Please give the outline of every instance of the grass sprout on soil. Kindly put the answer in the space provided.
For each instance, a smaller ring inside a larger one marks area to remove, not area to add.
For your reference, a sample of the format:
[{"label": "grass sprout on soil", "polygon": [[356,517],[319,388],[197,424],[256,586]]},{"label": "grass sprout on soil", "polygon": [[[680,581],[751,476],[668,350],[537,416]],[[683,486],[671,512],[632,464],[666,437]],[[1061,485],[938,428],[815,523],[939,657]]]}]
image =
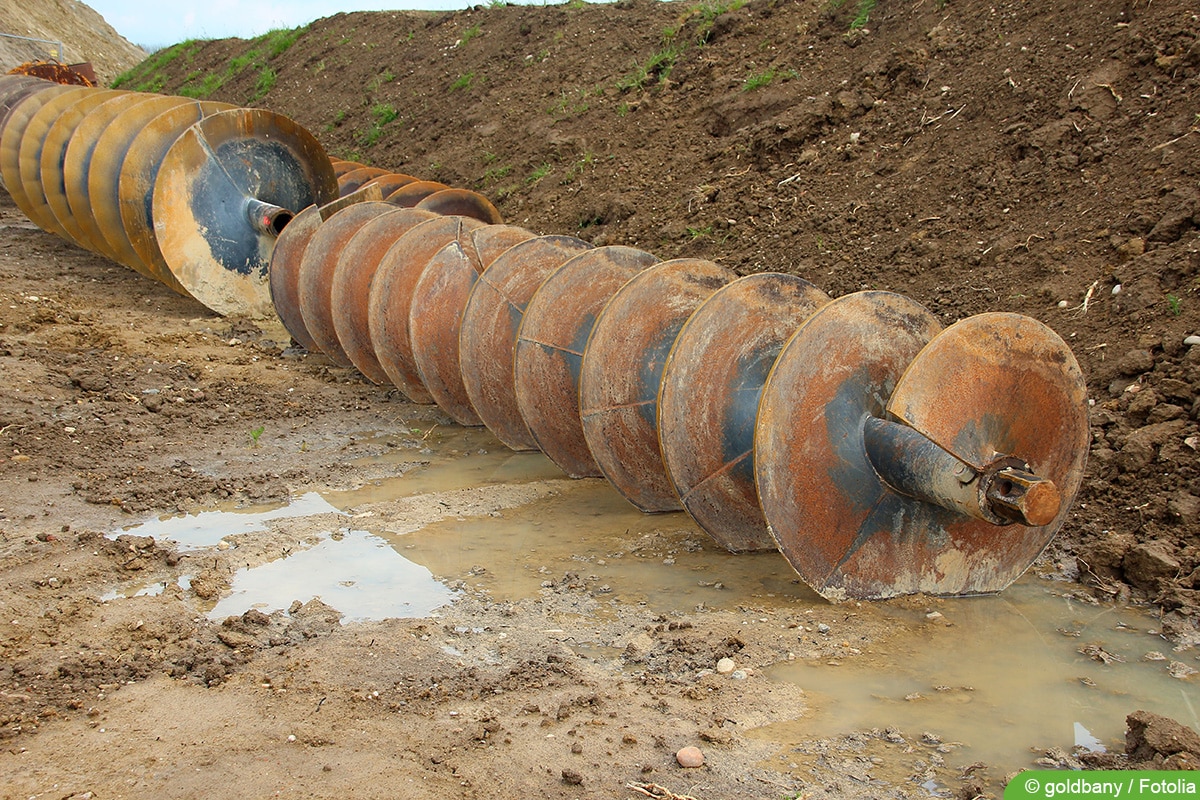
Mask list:
[{"label": "grass sprout on soil", "polygon": [[376,103],[371,109],[371,114],[373,118],[373,124],[360,137],[364,145],[373,146],[383,135],[385,126],[397,119],[399,115],[398,111],[393,105],[382,103]]}]

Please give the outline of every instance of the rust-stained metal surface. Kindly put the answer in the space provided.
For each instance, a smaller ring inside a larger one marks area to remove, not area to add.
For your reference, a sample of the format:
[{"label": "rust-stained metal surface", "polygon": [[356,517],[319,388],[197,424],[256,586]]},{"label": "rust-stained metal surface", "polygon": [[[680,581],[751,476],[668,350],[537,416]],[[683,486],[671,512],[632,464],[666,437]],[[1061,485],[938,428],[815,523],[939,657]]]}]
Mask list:
[{"label": "rust-stained metal surface", "polygon": [[82,229],[71,214],[66,192],[66,177],[64,170],[67,149],[79,126],[90,112],[102,103],[124,93],[114,90],[97,90],[85,94],[61,113],[48,130],[43,144],[40,168],[41,190],[44,194],[48,210],[67,239],[86,249]]},{"label": "rust-stained metal surface", "polygon": [[254,202],[271,204],[293,214],[310,205],[326,203],[338,197],[337,183],[327,156],[312,135],[289,118],[259,109],[238,109],[209,115],[183,132],[163,159],[153,198],[156,237],[171,271],[192,296],[218,314],[235,313],[258,318],[274,316],[266,273],[277,233],[262,230],[251,215]]},{"label": "rust-stained metal surface", "polygon": [[38,60],[23,63],[11,69],[8,74],[28,76],[54,82],[58,84],[85,87],[95,87],[96,78],[93,66],[90,62],[69,65],[53,60]]},{"label": "rust-stained metal surface", "polygon": [[122,111],[107,125],[99,137],[93,151],[88,173],[88,196],[91,207],[91,215],[107,244],[106,250],[114,260],[150,278],[156,278],[149,265],[140,258],[127,235],[122,221],[119,182],[124,161],[136,136],[160,114],[173,108],[195,102],[185,98],[164,96],[145,97],[144,101]]},{"label": "rust-stained metal surface", "polygon": [[[807,319],[781,350],[763,388],[755,430],[755,473],[760,502],[771,533],[786,558],[804,581],[827,598],[864,597],[878,598],[923,591],[944,595],[970,590],[960,561],[951,549],[941,559],[934,553],[961,514],[891,492],[874,471],[865,450],[864,431],[867,417],[880,417],[900,375],[941,327],[934,316],[917,302],[896,294],[874,291],[846,295],[823,306]],[[889,550],[894,559],[876,557]]]},{"label": "rust-stained metal surface", "polygon": [[153,227],[153,191],[162,161],[172,144],[187,128],[207,115],[235,108],[229,104],[205,101],[194,101],[173,106],[154,117],[136,134],[129,145],[122,163],[118,180],[118,192],[121,222],[127,239],[137,256],[153,277],[175,291],[187,295],[187,291],[171,272],[158,244]]},{"label": "rust-stained metal surface", "polygon": [[[28,121],[19,145],[19,175],[27,207],[22,207],[22,211],[41,228],[64,238],[68,238],[66,230],[55,218],[47,202],[42,180],[42,155],[46,148],[48,135],[57,119],[73,105],[95,91],[88,88],[78,88],[56,95],[43,105]],[[65,151],[66,139],[60,135],[50,142],[51,150]],[[60,176],[46,175],[49,180],[60,180]],[[61,154],[58,160],[61,165]]]},{"label": "rust-stained metal surface", "polygon": [[277,239],[269,265],[269,289],[273,305],[277,315],[287,331],[296,342],[310,352],[320,352],[304,322],[300,305],[299,288],[300,274],[304,254],[312,238],[323,221],[316,205],[311,205],[297,214]]},{"label": "rust-stained metal surface", "polygon": [[471,291],[480,274],[498,257],[510,248],[536,236],[531,231],[511,225],[487,225],[475,229],[439,250],[428,262],[413,289],[409,321],[412,349],[420,380],[438,406],[460,424],[468,426],[483,425],[471,402],[462,379],[459,348],[462,314]]},{"label": "rust-stained metal surface", "polygon": [[409,323],[414,289],[431,258],[451,242],[461,241],[482,224],[468,218],[439,216],[418,224],[394,242],[381,260],[368,297],[368,319],[370,334],[380,364],[392,383],[414,402],[432,403],[433,399],[422,381],[416,364]]},{"label": "rust-stained metal surface", "polygon": [[[446,188],[429,194],[416,203],[417,208],[441,214],[466,216],[488,224],[500,224],[503,220],[499,212],[487,198],[476,192],[459,188]],[[398,205],[409,205],[402,189],[389,197],[389,201],[395,196]]]},{"label": "rust-stained metal surface", "polygon": [[79,242],[83,247],[112,260],[116,260],[116,255],[110,247],[93,214],[89,192],[89,173],[97,142],[112,121],[124,111],[148,99],[145,95],[130,92],[121,94],[100,104],[87,114],[79,124],[67,147],[63,165],[64,187],[71,216],[79,228],[84,240]]},{"label": "rust-stained metal surface", "polygon": [[330,162],[336,178],[340,179],[345,174],[355,169],[366,166],[360,163],[352,161],[334,158],[330,158]]},{"label": "rust-stained metal surface", "polygon": [[438,216],[432,213],[411,209],[394,208],[366,222],[346,243],[337,259],[331,281],[331,309],[334,328],[338,342],[356,368],[376,384],[390,384],[388,376],[378,360],[370,335],[368,314],[370,285],[385,254],[398,239],[418,224]]},{"label": "rust-stained metal surface", "polygon": [[317,351],[323,353],[336,363],[348,367],[354,365],[338,339],[333,320],[332,301],[332,284],[339,257],[352,237],[371,220],[395,210],[392,206],[376,201],[368,201],[349,205],[327,219],[316,228],[302,254],[297,281],[297,295],[303,324]]},{"label": "rust-stained metal surface", "polygon": [[754,429],[762,387],[783,345],[807,317],[830,300],[826,294],[802,278],[776,273],[762,273],[739,278],[713,293],[685,322],[665,364],[658,403],[658,431],[665,467],[684,508],[718,543],[732,552],[776,549],[760,507],[754,481]]},{"label": "rust-stained metal surface", "polygon": [[359,166],[357,168],[346,172],[336,177],[339,189],[339,196],[344,197],[358,190],[366,183],[378,177],[388,174],[388,170],[377,167]]},{"label": "rust-stained metal surface", "polygon": [[715,291],[736,278],[732,272],[709,261],[697,259],[677,259],[659,263],[638,273],[611,298],[599,315],[585,350],[580,380],[581,423],[588,446],[602,473],[626,499],[644,511],[673,511],[682,508],[662,462],[657,429],[657,399],[664,367],[671,347],[688,317]]},{"label": "rust-stained metal surface", "polygon": [[31,93],[21,96],[9,112],[5,120],[3,130],[0,134],[0,175],[2,175],[5,187],[17,206],[23,211],[31,206],[31,202],[25,192],[20,169],[20,151],[25,132],[34,116],[48,103],[58,95],[69,92],[79,92],[77,88],[48,83],[45,87]]},{"label": "rust-stained metal surface", "polygon": [[2,134],[4,123],[12,109],[26,96],[49,87],[50,83],[42,79],[27,76],[13,75],[1,75],[0,80],[0,134]]},{"label": "rust-stained metal surface", "polygon": [[398,189],[404,186],[419,180],[413,176],[401,173],[388,172],[370,179],[362,184],[362,187],[378,187],[380,194],[380,199],[385,199]]},{"label": "rust-stained metal surface", "polygon": [[588,448],[580,420],[579,381],[584,349],[600,312],[609,299],[637,273],[661,260],[642,250],[617,245],[590,249],[565,262],[542,283],[528,303],[518,334],[515,355],[515,384],[518,409],[538,447],[571,477],[598,477],[602,475]]},{"label": "rust-stained metal surface", "polygon": [[401,207],[415,207],[424,199],[437,192],[450,188],[445,184],[435,181],[417,180],[396,189],[384,197],[386,201]]},{"label": "rust-stained metal surface", "polygon": [[552,235],[527,240],[506,250],[482,274],[473,287],[463,313],[460,341],[460,367],[464,384],[472,405],[488,429],[507,446],[515,450],[534,450],[537,445],[522,417],[517,403],[514,372],[514,358],[517,335],[526,306],[542,282],[565,262],[594,246],[576,237]]},{"label": "rust-stained metal surface", "polygon": [[[1027,509],[1034,522],[1045,521],[1041,526],[1013,524],[999,527],[972,520],[946,528],[954,543],[953,555],[965,577],[961,588],[949,593],[992,592],[1005,588],[1031,565],[1066,519],[1083,477],[1089,439],[1085,380],[1070,349],[1052,330],[1034,319],[1013,313],[987,313],[963,319],[938,335],[917,356],[899,380],[887,406],[889,413],[979,471],[1007,456],[1023,461],[1033,475],[1053,482],[1058,498],[1041,491],[1036,499],[1046,505]],[[894,546],[852,558],[846,569],[861,570],[871,561],[894,557]],[[1045,522],[1047,507],[1056,513]]]}]

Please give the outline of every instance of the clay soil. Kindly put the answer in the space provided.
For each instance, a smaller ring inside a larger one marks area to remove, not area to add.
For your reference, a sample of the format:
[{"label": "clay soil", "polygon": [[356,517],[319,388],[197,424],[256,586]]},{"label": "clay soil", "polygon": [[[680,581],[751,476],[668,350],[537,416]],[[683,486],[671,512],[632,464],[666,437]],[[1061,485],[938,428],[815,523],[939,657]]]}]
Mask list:
[{"label": "clay soil", "polygon": [[[455,13],[353,13],[318,21],[269,62],[275,81],[256,103],[292,117],[315,133],[331,154],[482,191],[509,221],[536,231],[713,260],[743,274],[773,270],[801,275],[835,296],[869,287],[905,293],[949,323],[979,311],[1017,311],[1043,321],[1069,342],[1088,381],[1092,439],[1085,480],[1068,521],[1037,567],[1086,599],[1141,604],[1160,617],[1161,648],[1195,668],[1200,577],[1200,346],[1200,222],[1200,21],[1183,2],[880,2],[863,28],[854,28],[855,4],[752,2],[729,8],[624,1],[611,5],[493,6]],[[119,531],[148,517],[362,486],[423,460],[458,435],[440,413],[294,347],[272,326],[219,317],[153,282],[36,229],[5,196],[0,205],[0,764],[4,797],[396,797],[920,797],[930,777],[962,796],[999,793],[1003,774],[946,774],[917,731],[856,731],[811,745],[804,770],[765,769],[778,748],[743,735],[748,729],[803,713],[803,694],[753,675],[786,658],[840,659],[886,651],[890,630],[867,610],[820,604],[815,612],[682,609],[663,615],[635,605],[596,615],[599,592],[583,571],[549,574],[538,596],[500,603],[469,579],[460,600],[437,617],[339,625],[339,611],[317,601],[210,622],[204,612],[240,569],[310,545],[324,520],[280,526],[196,553]],[[399,529],[449,517],[499,515],[562,490],[567,478],[429,495],[361,508]],[[202,44],[145,72],[168,93],[226,67],[251,44],[228,40]],[[231,77],[213,97],[244,105],[261,92],[261,71]],[[670,523],[639,547],[666,561],[685,538]],[[622,667],[581,656],[568,642],[620,647]],[[105,602],[102,595],[136,584],[165,583],[162,594]],[[707,764],[683,771],[674,754],[688,744],[704,748]],[[724,656],[751,674],[744,682],[709,673]],[[921,616],[935,601],[912,597],[897,604]]]}]

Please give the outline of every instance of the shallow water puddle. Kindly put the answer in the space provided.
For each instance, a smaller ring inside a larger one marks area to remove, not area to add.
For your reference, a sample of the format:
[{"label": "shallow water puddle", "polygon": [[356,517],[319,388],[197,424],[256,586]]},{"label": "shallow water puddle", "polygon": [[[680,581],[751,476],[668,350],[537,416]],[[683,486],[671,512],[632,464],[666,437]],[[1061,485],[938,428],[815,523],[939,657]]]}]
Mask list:
[{"label": "shallow water puddle", "polygon": [[402,474],[373,481],[357,489],[329,494],[330,502],[345,510],[367,503],[378,503],[430,492],[445,492],[500,483],[520,483],[562,479],[564,472],[540,452],[515,452],[508,449],[483,428],[458,428],[438,441],[438,450],[430,453],[427,462],[414,462],[412,451],[391,452],[386,455],[358,459],[354,464],[395,464]]},{"label": "shallow water puddle", "polygon": [[[999,775],[1032,765],[1031,746],[1122,748],[1125,716],[1138,708],[1157,711],[1199,728],[1196,680],[1175,680],[1167,671],[1173,659],[1191,663],[1195,653],[1176,654],[1153,634],[1155,620],[1137,609],[1085,604],[1060,595],[1060,585],[1029,575],[999,596],[934,602],[940,614],[928,618],[923,604],[875,603],[841,608],[885,622],[890,632],[882,643],[864,645],[865,653],[835,662],[798,660],[778,663],[753,679],[789,682],[806,690],[811,710],[804,718],[759,728],[748,735],[781,745],[782,755],[772,766],[786,770],[812,756],[803,752],[805,742],[855,731],[892,728],[957,767],[984,760]],[[231,591],[208,615],[215,620],[255,607],[267,611],[316,597],[343,613],[343,622],[429,615],[458,596],[452,586],[463,580],[498,602],[534,597],[547,589],[560,590],[565,611],[575,602],[579,614],[606,615],[637,605],[661,614],[706,608],[739,612],[777,632],[785,619],[832,608],[801,583],[777,552],[734,556],[720,549],[682,513],[646,515],[633,508],[602,479],[569,482],[545,499],[478,517],[446,517],[406,535],[367,530],[322,531],[315,546],[236,574]],[[263,529],[270,520],[351,512],[401,497],[466,488],[562,479],[562,475],[542,454],[513,454],[483,436],[457,435],[460,451],[432,455],[429,461],[352,491],[303,495],[286,507],[218,511],[152,521],[126,531],[175,540],[185,548],[212,546],[231,534]],[[600,641],[577,645],[580,655],[620,666],[617,651]],[[354,524],[369,528],[372,512],[355,513]],[[1162,650],[1163,660],[1146,660],[1152,650]],[[924,731],[937,736],[921,745]]]},{"label": "shallow water puddle", "polygon": [[403,557],[384,540],[363,530],[347,530],[329,534],[311,548],[293,553],[282,559],[239,571],[234,575],[230,593],[222,598],[208,614],[208,619],[217,620],[255,608],[267,613],[286,608],[294,601],[306,602],[314,597],[342,612],[342,623],[393,618],[424,617],[453,600],[457,593],[420,566]]},{"label": "shallow water puddle", "polygon": [[1172,659],[1193,657],[1172,653],[1168,643],[1146,633],[1156,630],[1155,619],[1136,609],[1085,604],[1056,594],[1057,585],[1029,574],[998,596],[948,600],[938,605],[941,616],[933,625],[919,612],[903,612],[887,604],[876,604],[883,615],[894,617],[899,635],[887,642],[886,652],[866,654],[837,664],[788,662],[769,669],[769,679],[793,683],[805,689],[813,711],[804,719],[758,729],[753,736],[771,741],[795,741],[853,731],[894,728],[911,741],[929,730],[940,739],[947,763],[961,767],[982,760],[1004,772],[1032,766],[1030,746],[1124,750],[1124,718],[1137,708],[1168,715],[1192,726],[1200,726],[1200,694],[1194,681],[1172,678],[1167,671]]},{"label": "shallow water puddle", "polygon": [[545,583],[571,582],[606,603],[643,603],[658,612],[690,611],[701,605],[714,608],[731,608],[774,595],[791,602],[820,603],[818,596],[800,583],[788,564],[775,552],[733,556],[717,546],[684,513],[644,514],[629,504],[602,479],[574,481],[558,495],[490,517],[446,519],[404,536],[390,537],[394,545],[436,574],[465,578],[499,601],[535,596]]},{"label": "shallow water puddle", "polygon": [[123,528],[119,533],[127,533],[175,542],[181,552],[215,546],[227,536],[266,530],[269,520],[304,517],[327,513],[338,514],[342,513],[316,492],[309,492],[294,499],[288,504],[269,504],[239,508],[232,505],[228,508],[194,514],[166,516]]}]

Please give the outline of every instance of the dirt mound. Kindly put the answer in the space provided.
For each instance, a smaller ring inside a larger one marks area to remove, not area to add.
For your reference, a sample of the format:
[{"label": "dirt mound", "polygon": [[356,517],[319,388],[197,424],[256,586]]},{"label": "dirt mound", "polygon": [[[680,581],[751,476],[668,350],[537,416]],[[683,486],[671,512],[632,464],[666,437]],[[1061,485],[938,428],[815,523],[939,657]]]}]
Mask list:
[{"label": "dirt mound", "polygon": [[[1200,83],[1200,46],[1194,26],[1164,5],[1108,1],[1092,7],[956,2],[880,3],[863,22],[858,4],[690,4],[623,1],[612,5],[494,6],[455,13],[342,13],[281,37],[195,43],[159,54],[123,79],[123,84],[263,105],[293,117],[317,134],[331,154],[483,191],[511,221],[543,233],[572,233],[597,244],[633,244],[663,257],[707,257],[743,273],[771,270],[801,274],[834,296],[869,287],[904,292],[949,322],[982,311],[1013,311],[1039,318],[1069,341],[1090,383],[1093,444],[1084,488],[1059,542],[1061,569],[1076,574],[1108,594],[1134,591],[1192,618],[1200,574],[1200,472],[1197,468],[1200,350],[1188,337],[1200,331],[1200,188],[1197,184],[1198,119],[1188,99]],[[1173,634],[1194,638],[1194,625],[1167,615]]]},{"label": "dirt mound", "polygon": [[[94,9],[76,0],[32,0],[28,2],[6,2],[0,5],[0,33],[63,44],[62,60],[67,63],[92,62],[99,82],[106,85],[119,74],[143,61],[147,54],[139,47],[130,43],[108,24]],[[5,72],[26,61],[59,57],[57,45],[0,36],[0,72]]]}]

